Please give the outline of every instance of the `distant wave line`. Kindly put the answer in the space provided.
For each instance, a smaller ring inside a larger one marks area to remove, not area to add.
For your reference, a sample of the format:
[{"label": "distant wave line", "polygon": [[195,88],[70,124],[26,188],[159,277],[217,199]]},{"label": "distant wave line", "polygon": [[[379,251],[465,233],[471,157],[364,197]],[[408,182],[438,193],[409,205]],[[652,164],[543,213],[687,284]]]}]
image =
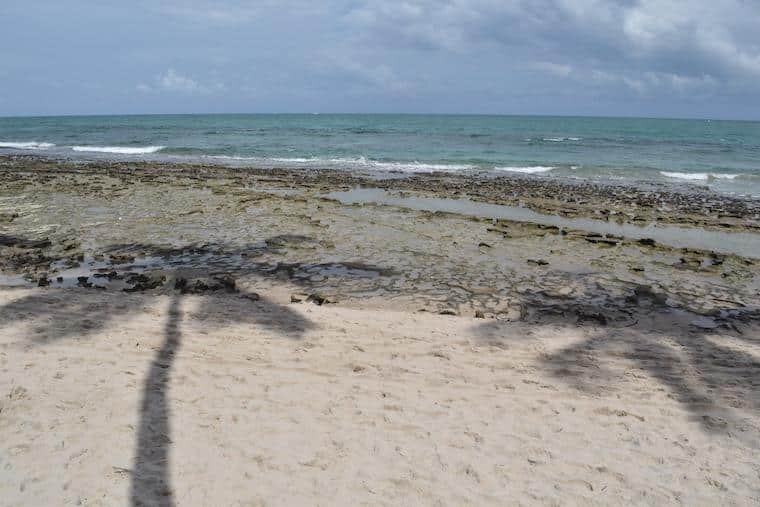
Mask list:
[{"label": "distant wave line", "polygon": [[726,179],[733,180],[743,175],[740,174],[710,173],[692,173],[676,172],[660,171],[660,174],[668,178],[692,181],[709,181],[715,179]]},{"label": "distant wave line", "polygon": [[104,153],[127,154],[135,155],[138,154],[150,154],[158,152],[167,147],[163,146],[126,147],[116,146],[72,146],[72,150],[78,152],[91,152]]},{"label": "distant wave line", "polygon": [[551,171],[557,168],[556,167],[550,166],[530,166],[522,167],[502,166],[498,166],[493,169],[499,171],[514,172],[518,173],[529,174],[542,173]]},{"label": "distant wave line", "polygon": [[417,161],[409,162],[395,161],[391,162],[371,160],[364,157],[344,158],[292,157],[288,158],[278,157],[249,157],[222,155],[210,155],[209,158],[228,160],[253,161],[268,165],[277,164],[312,167],[327,167],[332,165],[343,168],[358,168],[390,171],[413,172],[456,171],[480,169],[477,165],[467,164],[430,163]]},{"label": "distant wave line", "polygon": [[56,146],[52,143],[42,142],[0,142],[0,148],[14,149],[31,150],[43,150]]}]

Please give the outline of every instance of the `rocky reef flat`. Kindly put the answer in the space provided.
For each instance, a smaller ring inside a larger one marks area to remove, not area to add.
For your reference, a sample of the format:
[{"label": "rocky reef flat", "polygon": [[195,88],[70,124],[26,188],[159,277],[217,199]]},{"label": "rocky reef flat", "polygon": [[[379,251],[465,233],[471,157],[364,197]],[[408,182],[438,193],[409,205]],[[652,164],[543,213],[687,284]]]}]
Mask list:
[{"label": "rocky reef flat", "polygon": [[[209,166],[138,163],[71,163],[32,158],[4,158],[0,163],[0,213],[3,235],[0,245],[0,266],[6,284],[130,291],[214,290],[238,288],[302,300],[312,298],[345,304],[536,322],[555,321],[629,326],[657,312],[707,325],[735,327],[760,316],[760,232],[760,203],[706,192],[644,189],[531,178],[484,177],[476,178],[438,174],[378,179],[375,175],[353,175],[338,171],[302,171],[237,169]],[[479,212],[479,202],[532,211],[539,217],[566,217],[561,225],[493,217],[491,207]],[[406,200],[392,205],[372,201],[343,203],[335,192],[368,187]],[[468,215],[414,205],[414,197],[472,203]]]}]

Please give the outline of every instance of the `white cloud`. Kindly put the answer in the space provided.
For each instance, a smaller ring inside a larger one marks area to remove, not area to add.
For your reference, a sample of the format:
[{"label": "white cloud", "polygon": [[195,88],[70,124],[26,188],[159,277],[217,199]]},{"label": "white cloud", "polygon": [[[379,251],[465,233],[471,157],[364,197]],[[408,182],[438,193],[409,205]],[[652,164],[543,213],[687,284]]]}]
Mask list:
[{"label": "white cloud", "polygon": [[153,85],[149,85],[144,83],[140,83],[135,87],[139,91],[145,93],[156,91],[170,92],[188,94],[210,94],[216,92],[224,91],[226,87],[222,82],[215,82],[209,85],[203,84],[193,79],[180,74],[172,68],[168,68],[165,72],[157,76]]},{"label": "white cloud", "polygon": [[203,88],[194,80],[179,74],[173,69],[169,68],[164,74],[158,77],[158,84],[162,89],[170,91],[195,92],[199,91]]},{"label": "white cloud", "polygon": [[539,62],[530,65],[530,68],[536,71],[558,77],[567,78],[583,84],[608,85],[621,85],[641,95],[660,90],[679,92],[688,92],[708,90],[712,89],[719,84],[714,77],[706,74],[699,76],[690,76],[664,72],[615,72],[594,68],[575,67],[565,64],[558,64],[550,62]]}]

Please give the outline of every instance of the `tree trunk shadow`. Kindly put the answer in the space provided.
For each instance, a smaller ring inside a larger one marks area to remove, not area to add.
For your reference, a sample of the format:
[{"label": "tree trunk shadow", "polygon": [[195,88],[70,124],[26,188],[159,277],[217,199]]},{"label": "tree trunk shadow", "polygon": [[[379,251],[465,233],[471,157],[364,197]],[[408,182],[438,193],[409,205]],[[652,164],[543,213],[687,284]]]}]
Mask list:
[{"label": "tree trunk shadow", "polygon": [[149,372],[144,383],[136,447],[136,455],[133,470],[130,494],[132,506],[155,506],[168,507],[173,505],[172,491],[169,473],[169,450],[171,443],[171,430],[169,422],[168,385],[175,354],[181,343],[180,320],[180,309],[181,295],[174,294],[171,300],[162,346],[152,361]]}]

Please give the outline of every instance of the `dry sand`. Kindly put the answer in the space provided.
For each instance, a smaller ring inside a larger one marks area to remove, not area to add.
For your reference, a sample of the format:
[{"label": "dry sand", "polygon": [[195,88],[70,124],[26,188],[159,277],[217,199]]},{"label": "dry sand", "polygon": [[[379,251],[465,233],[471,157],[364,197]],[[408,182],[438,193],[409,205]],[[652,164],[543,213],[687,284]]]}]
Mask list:
[{"label": "dry sand", "polygon": [[642,323],[632,328],[516,323],[451,316],[371,310],[264,299],[254,302],[235,295],[214,296],[126,294],[92,290],[1,289],[0,296],[0,501],[4,505],[501,505],[757,505],[760,501],[760,464],[758,459],[760,336],[747,327],[742,334],[710,333],[671,321]]}]

